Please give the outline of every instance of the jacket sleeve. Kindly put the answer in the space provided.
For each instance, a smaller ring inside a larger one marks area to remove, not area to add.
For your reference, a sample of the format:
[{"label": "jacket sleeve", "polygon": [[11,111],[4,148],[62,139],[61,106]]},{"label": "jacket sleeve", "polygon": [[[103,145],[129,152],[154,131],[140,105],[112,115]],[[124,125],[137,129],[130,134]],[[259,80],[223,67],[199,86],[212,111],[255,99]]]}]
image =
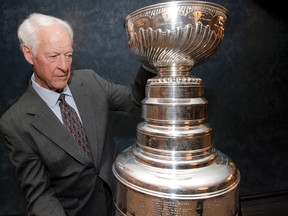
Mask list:
[{"label": "jacket sleeve", "polygon": [[148,70],[148,68],[141,65],[139,69],[133,85],[132,86],[133,91],[134,95],[134,96],[139,103],[140,101],[139,105],[141,105],[141,101],[145,98],[145,88],[147,84],[147,80],[155,76],[156,74],[156,72],[151,72],[151,70]]},{"label": "jacket sleeve", "polygon": [[28,202],[27,212],[29,216],[66,216],[65,212],[59,201],[55,198],[54,193],[50,188],[50,182],[46,172],[44,166],[39,157],[36,153],[36,149],[34,149],[30,146],[25,137],[21,132],[17,133],[19,130],[9,123],[1,119],[0,124],[0,128],[1,134],[4,138],[8,149],[10,159],[12,163],[16,169],[16,174]]},{"label": "jacket sleeve", "polygon": [[[102,89],[102,95],[106,95],[109,105],[109,109],[113,111],[130,111],[138,108],[142,105],[141,102],[145,96],[145,89],[148,79],[154,77],[155,73],[145,70],[143,66],[140,66],[133,83],[129,86],[126,86],[109,82],[102,78],[95,72],[92,73],[96,81],[98,86]],[[88,76],[84,78],[87,79]]]}]

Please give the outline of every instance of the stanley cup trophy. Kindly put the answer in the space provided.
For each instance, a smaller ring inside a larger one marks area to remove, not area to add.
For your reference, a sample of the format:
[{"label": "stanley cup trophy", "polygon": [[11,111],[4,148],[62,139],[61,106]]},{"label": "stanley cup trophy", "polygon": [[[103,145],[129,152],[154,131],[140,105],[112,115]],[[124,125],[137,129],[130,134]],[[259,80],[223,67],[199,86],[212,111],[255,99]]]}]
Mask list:
[{"label": "stanley cup trophy", "polygon": [[205,122],[207,115],[207,102],[203,97],[203,87],[201,79],[191,75],[191,69],[202,63],[215,53],[223,39],[228,10],[218,4],[201,1],[175,1],[151,5],[135,11],[126,17],[125,24],[129,41],[129,48],[141,63],[157,72],[155,77],[147,81],[146,90],[146,97],[142,103],[142,118],[145,120],[137,125],[137,136],[135,144],[127,148],[117,157],[113,166],[113,172],[116,178],[116,191],[114,199],[116,210],[116,216],[232,216],[239,215],[239,193],[240,173],[229,157],[214,148],[212,144],[212,129],[207,126]]}]

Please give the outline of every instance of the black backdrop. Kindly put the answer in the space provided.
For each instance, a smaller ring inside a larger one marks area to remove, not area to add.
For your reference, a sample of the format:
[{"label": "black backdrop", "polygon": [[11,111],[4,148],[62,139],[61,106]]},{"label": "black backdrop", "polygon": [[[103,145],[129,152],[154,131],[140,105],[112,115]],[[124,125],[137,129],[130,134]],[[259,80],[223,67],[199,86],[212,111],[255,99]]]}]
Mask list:
[{"label": "black backdrop", "polygon": [[[194,74],[202,78],[204,82],[204,94],[209,103],[207,121],[214,131],[213,143],[216,148],[231,157],[241,172],[240,196],[246,195],[288,190],[287,157],[288,144],[287,107],[288,77],[287,73],[288,39],[288,24],[281,9],[284,7],[274,1],[266,5],[255,0],[213,0],[229,9],[230,13],[224,40],[220,48],[207,62],[193,70]],[[44,0],[0,0],[0,54],[1,75],[0,82],[0,116],[21,96],[25,89],[32,72],[30,67],[25,61],[19,49],[16,33],[19,22],[31,12],[39,12],[57,16],[70,21],[75,31],[75,39],[73,69],[92,68],[105,78],[111,81],[128,85],[133,79],[139,66],[137,61],[128,50],[126,34],[123,27],[123,18],[137,8],[162,1],[156,0]],[[16,181],[14,171],[10,163],[5,145],[1,138],[0,147],[0,215],[16,214],[25,212],[25,199]],[[115,138],[118,144],[123,148],[133,144],[136,133],[135,128],[137,124],[141,119],[137,114],[129,114],[118,113],[113,115]]]}]

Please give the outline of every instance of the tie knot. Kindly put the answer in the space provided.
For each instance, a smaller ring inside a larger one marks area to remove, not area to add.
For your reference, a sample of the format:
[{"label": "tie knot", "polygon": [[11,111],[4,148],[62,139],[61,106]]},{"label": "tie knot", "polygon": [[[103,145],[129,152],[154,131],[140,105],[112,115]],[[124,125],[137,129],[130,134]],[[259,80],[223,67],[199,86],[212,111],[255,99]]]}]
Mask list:
[{"label": "tie knot", "polygon": [[59,99],[60,102],[64,102],[65,100],[65,94],[60,94]]}]

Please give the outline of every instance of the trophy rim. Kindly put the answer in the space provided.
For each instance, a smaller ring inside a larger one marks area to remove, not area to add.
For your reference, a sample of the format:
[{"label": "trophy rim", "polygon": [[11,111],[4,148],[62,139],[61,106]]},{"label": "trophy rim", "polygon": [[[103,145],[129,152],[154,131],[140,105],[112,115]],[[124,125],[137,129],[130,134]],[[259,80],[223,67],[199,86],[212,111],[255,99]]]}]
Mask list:
[{"label": "trophy rim", "polygon": [[178,1],[173,1],[158,3],[146,6],[143,7],[136,10],[135,10],[126,16],[124,20],[124,28],[125,26],[125,25],[130,19],[138,14],[143,13],[157,7],[170,6],[168,5],[174,4],[177,6],[184,6],[191,5],[195,6],[197,5],[202,6],[206,6],[213,7],[216,9],[222,11],[227,17],[229,14],[229,10],[225,7],[219,4],[213,2],[205,1],[197,1],[191,0],[193,1],[186,0],[182,1],[176,0]]}]

